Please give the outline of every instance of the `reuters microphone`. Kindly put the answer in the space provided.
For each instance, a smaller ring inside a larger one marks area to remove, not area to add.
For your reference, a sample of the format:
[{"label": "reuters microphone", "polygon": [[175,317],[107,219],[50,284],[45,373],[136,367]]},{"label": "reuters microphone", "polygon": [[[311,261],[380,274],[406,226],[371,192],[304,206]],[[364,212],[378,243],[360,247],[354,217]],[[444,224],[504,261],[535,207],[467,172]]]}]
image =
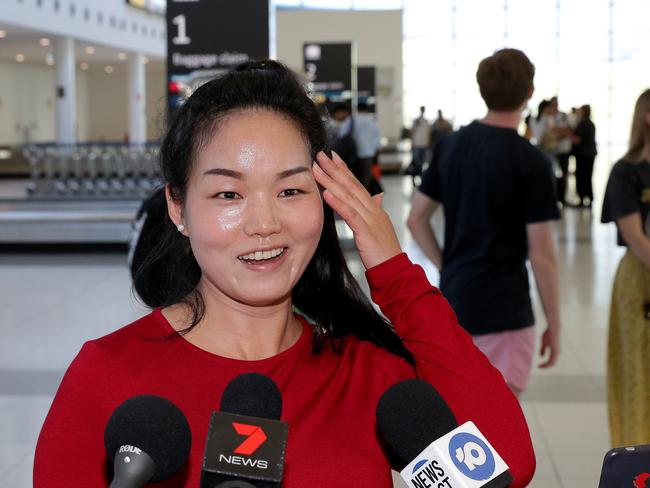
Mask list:
[{"label": "reuters microphone", "polygon": [[229,383],[223,393],[219,411],[212,414],[205,448],[200,488],[276,488],[280,486],[283,475],[288,428],[287,424],[279,420],[282,412],[282,401],[280,392],[276,384],[268,377],[255,373],[239,375]]},{"label": "reuters microphone", "polygon": [[400,382],[388,389],[379,400],[377,407],[377,423],[379,431],[390,448],[406,466],[400,473],[409,488],[507,488],[513,480],[506,464],[471,420],[459,426],[453,414],[444,400],[434,388],[425,381],[415,379]]},{"label": "reuters microphone", "polygon": [[187,461],[191,445],[191,432],[185,415],[170,401],[161,397],[150,395],[143,395],[130,398],[117,407],[107,422],[104,435],[104,444],[108,456],[114,464],[114,476],[109,488],[139,488],[150,482],[162,481],[176,474]]}]

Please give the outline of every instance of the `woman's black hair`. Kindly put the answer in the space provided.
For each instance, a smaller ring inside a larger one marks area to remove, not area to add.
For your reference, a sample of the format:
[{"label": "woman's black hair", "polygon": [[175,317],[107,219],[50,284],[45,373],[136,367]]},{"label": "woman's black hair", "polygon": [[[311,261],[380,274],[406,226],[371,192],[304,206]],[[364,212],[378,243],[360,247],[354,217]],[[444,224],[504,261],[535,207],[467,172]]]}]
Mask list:
[{"label": "woman's black hair", "polygon": [[539,121],[542,118],[544,110],[552,103],[548,100],[542,100],[538,105],[538,110],[536,119]]},{"label": "woman's black hair", "polygon": [[[320,150],[326,150],[326,132],[315,105],[294,73],[278,61],[248,62],[201,86],[174,115],[161,147],[161,167],[172,197],[180,202],[184,201],[187,183],[197,154],[218,128],[218,124],[230,113],[248,109],[266,109],[286,116],[296,124],[308,144],[313,158]],[[292,292],[292,303],[302,313],[315,322],[313,349],[317,353],[328,342],[336,349],[340,339],[351,334],[362,340],[367,340],[413,363],[413,358],[393,329],[392,325],[375,310],[348,268],[337,235],[333,210],[323,202],[324,212],[323,230],[314,255]],[[201,276],[201,270],[193,255],[188,238],[179,233],[165,212],[164,221],[153,227],[158,234],[146,256],[133,272],[135,290],[144,302],[152,308],[184,303],[191,309],[191,324],[183,332],[187,332],[201,321],[205,312],[205,304],[197,285]],[[165,206],[164,198],[158,196],[157,205]]]}]

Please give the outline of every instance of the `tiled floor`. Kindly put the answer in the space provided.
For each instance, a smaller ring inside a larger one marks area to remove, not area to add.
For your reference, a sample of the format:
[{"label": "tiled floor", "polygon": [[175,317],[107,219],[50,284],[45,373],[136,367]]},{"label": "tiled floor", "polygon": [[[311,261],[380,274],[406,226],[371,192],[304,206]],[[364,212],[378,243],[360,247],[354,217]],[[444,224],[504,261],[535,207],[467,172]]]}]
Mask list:
[{"label": "tiled floor", "polygon": [[[145,313],[132,294],[124,255],[118,253],[70,254],[10,254],[5,252],[0,258],[0,485],[9,488],[30,487],[34,446],[43,420],[62,374],[85,340],[103,335]],[[613,226],[603,226],[586,210],[566,209],[557,227],[558,232],[562,315],[562,353],[558,365],[550,370],[536,370],[522,402],[531,430],[538,460],[537,474],[531,486],[541,488],[597,487],[603,455],[609,449],[605,397],[605,356],[607,319],[611,281],[622,250],[616,247]],[[384,179],[386,207],[393,218],[403,246],[415,260],[421,260],[404,225],[412,189],[410,179],[393,176]],[[359,277],[361,264],[351,255],[351,267]],[[537,297],[535,303],[538,320],[544,322]],[[437,272],[426,266],[432,282],[437,280]],[[6,196],[9,186],[0,186],[0,196]]]}]

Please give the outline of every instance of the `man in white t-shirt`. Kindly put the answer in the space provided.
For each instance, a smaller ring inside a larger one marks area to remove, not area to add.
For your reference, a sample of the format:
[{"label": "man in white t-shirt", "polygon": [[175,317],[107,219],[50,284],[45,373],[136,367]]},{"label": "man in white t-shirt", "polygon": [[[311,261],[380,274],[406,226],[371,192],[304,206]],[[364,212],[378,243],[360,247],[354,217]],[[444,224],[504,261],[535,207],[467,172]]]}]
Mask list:
[{"label": "man in white t-shirt", "polygon": [[557,179],[557,193],[558,201],[564,205],[567,187],[567,183],[569,170],[569,158],[571,153],[572,143],[570,137],[572,133],[569,123],[569,119],[566,113],[559,111],[558,106],[558,98],[555,96],[550,99],[551,112],[553,117],[553,129],[556,135],[557,143],[555,150],[556,156],[561,174]]},{"label": "man in white t-shirt", "polygon": [[420,106],[420,116],[414,120],[412,131],[413,165],[417,170],[416,174],[420,174],[427,157],[427,153],[430,143],[430,129],[429,124],[424,115],[425,111],[425,106]]},{"label": "man in white t-shirt", "polygon": [[381,147],[381,134],[380,129],[373,115],[369,111],[367,103],[359,102],[357,114],[353,119],[346,107],[342,113],[340,108],[336,111],[335,116],[341,121],[338,130],[338,137],[342,137],[350,132],[350,124],[354,123],[352,134],[356,145],[357,161],[354,168],[351,168],[353,172],[366,189],[371,190],[373,180],[372,169],[372,165],[376,158]]}]

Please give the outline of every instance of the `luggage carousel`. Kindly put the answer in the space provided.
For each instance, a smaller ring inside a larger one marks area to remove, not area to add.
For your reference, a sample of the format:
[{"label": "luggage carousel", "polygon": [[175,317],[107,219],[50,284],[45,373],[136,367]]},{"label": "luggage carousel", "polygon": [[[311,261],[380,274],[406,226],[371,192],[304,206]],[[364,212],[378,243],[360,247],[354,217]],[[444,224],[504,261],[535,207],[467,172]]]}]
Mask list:
[{"label": "luggage carousel", "polygon": [[99,200],[95,199],[81,200],[14,199],[10,200],[0,200],[0,244],[35,243],[41,244],[52,243],[73,243],[86,244],[109,243],[127,243],[131,232],[131,225],[141,204],[141,200]]}]

